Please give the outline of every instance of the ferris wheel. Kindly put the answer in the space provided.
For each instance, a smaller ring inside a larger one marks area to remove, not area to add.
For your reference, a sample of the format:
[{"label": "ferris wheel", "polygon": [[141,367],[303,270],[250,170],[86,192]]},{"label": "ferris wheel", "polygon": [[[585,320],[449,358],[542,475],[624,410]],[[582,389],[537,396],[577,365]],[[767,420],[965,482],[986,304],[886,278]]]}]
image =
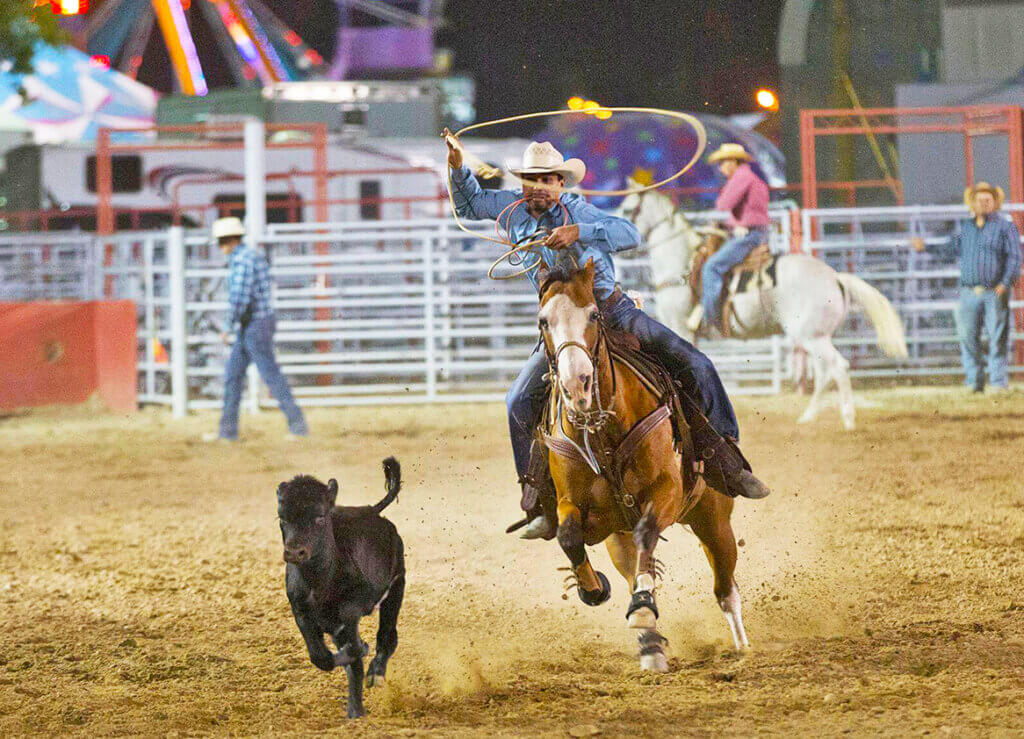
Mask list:
[{"label": "ferris wheel", "polygon": [[[320,54],[305,43],[301,37],[284,23],[260,0],[107,0],[93,10],[86,27],[86,45],[90,55],[107,59],[111,66],[134,78],[139,76],[147,50],[154,41],[163,43],[171,62],[176,91],[190,95],[205,95],[209,90],[204,67],[226,61],[236,86],[253,87],[320,76],[326,67]],[[215,39],[219,58],[213,57],[214,49],[198,50],[194,38],[200,32]]]},{"label": "ferris wheel", "polygon": [[333,59],[329,64],[267,5],[274,0],[95,0],[84,31],[88,53],[133,78],[147,75],[142,63],[154,59],[146,53],[153,43],[164,45],[173,71],[174,91],[190,95],[205,95],[209,89],[206,71],[226,63],[236,87],[259,87],[281,82],[320,78],[343,79],[369,71],[376,73],[388,69],[431,69],[434,64],[433,30],[438,26],[444,4],[443,0],[330,0],[337,8],[337,40]]}]

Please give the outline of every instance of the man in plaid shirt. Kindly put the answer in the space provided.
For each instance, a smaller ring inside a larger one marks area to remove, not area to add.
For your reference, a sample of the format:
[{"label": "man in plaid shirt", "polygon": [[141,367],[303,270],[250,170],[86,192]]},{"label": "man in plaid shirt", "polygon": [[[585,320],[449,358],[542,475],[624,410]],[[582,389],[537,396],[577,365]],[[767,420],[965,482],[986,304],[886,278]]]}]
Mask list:
[{"label": "man in plaid shirt", "polygon": [[289,430],[293,436],[307,436],[308,429],[302,412],[296,404],[287,381],[281,372],[274,356],[273,341],[276,320],[271,304],[269,269],[266,259],[250,245],[243,244],[244,226],[238,218],[222,218],[213,224],[213,235],[224,254],[229,257],[229,332],[222,333],[222,341],[233,346],[225,368],[224,408],[220,424],[219,439],[237,441],[239,409],[247,369],[250,362],[255,362],[261,376],[287,418]]}]

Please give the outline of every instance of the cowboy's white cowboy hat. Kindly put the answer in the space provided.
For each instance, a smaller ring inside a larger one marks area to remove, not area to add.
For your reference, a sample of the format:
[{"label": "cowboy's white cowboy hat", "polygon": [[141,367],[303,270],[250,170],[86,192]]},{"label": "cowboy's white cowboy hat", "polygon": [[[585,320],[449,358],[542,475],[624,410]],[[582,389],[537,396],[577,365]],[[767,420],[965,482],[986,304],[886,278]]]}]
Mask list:
[{"label": "cowboy's white cowboy hat", "polygon": [[246,233],[245,227],[240,219],[236,217],[224,217],[216,220],[213,224],[211,229],[213,238],[217,240],[234,237],[244,237]]},{"label": "cowboy's white cowboy hat", "polygon": [[964,192],[964,202],[973,214],[974,197],[979,193],[985,192],[991,194],[995,200],[997,211],[1001,208],[1005,200],[1005,192],[1001,187],[992,185],[984,180],[976,183],[973,187],[966,188]]},{"label": "cowboy's white cowboy hat", "polygon": [[708,163],[713,164],[725,160],[752,161],[752,157],[741,144],[733,143],[724,143],[714,152],[708,158]]},{"label": "cowboy's white cowboy hat", "polygon": [[561,175],[565,181],[565,187],[570,188],[580,183],[586,174],[586,166],[582,160],[575,158],[565,160],[563,155],[549,142],[531,142],[524,151],[521,167],[509,167],[509,171],[518,177],[526,175],[553,174]]}]

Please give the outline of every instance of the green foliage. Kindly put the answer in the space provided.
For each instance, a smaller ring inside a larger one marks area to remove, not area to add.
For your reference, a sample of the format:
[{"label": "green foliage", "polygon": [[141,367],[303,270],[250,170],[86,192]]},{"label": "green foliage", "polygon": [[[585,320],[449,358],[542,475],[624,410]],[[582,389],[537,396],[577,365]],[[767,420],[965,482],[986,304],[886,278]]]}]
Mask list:
[{"label": "green foliage", "polygon": [[67,35],[59,26],[48,4],[33,8],[31,0],[0,0],[0,57],[13,63],[14,71],[28,73],[32,71],[32,60],[34,47],[37,42],[41,41],[51,44],[58,45],[67,41]]}]

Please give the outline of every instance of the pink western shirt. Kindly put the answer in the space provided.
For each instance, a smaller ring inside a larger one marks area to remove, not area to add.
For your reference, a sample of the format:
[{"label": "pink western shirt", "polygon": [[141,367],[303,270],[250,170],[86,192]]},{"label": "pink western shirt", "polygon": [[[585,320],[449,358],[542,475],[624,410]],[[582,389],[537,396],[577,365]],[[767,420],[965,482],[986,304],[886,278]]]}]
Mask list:
[{"label": "pink western shirt", "polygon": [[750,229],[767,227],[770,223],[768,212],[769,196],[769,189],[766,183],[756,175],[749,164],[743,162],[729,179],[720,194],[716,202],[716,209],[730,213],[728,224],[731,229],[740,226]]}]

